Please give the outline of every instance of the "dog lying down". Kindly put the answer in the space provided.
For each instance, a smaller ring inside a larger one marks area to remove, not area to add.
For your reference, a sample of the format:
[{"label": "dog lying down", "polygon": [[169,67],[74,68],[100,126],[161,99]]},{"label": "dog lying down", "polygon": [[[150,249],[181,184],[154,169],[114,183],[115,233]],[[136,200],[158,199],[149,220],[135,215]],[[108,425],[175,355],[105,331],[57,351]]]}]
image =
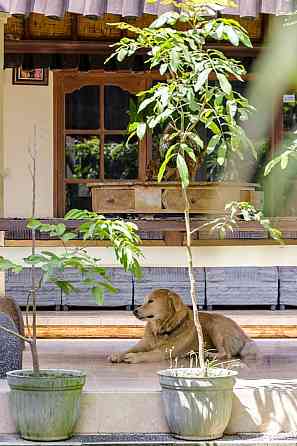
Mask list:
[{"label": "dog lying down", "polygon": [[[109,358],[111,362],[118,363],[122,362],[134,364],[144,362],[157,362],[169,359],[169,349],[173,358],[186,356],[190,351],[198,351],[198,341],[193,318],[193,313],[183,302],[179,295],[169,289],[157,289],[147,296],[144,304],[133,312],[138,319],[147,321],[144,336],[135,346],[124,352],[114,353]],[[230,359],[237,356],[244,357],[257,357],[257,349],[255,344],[233,320],[220,314],[207,312],[198,312],[205,339],[205,348],[217,351],[209,354],[219,359]]]}]

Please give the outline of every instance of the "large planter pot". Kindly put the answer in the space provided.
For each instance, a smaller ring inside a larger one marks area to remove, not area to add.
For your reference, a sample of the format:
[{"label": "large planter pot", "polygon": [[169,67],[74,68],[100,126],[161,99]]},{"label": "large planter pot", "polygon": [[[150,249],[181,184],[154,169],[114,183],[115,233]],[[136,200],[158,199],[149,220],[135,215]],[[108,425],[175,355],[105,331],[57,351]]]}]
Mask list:
[{"label": "large planter pot", "polygon": [[175,437],[188,440],[209,440],[221,438],[229,422],[231,415],[234,383],[237,372],[225,369],[213,368],[208,371],[208,376],[204,378],[199,376],[196,369],[179,368],[181,369],[170,369],[159,372],[161,388],[162,388],[162,398],[165,410],[165,414],[170,431]]},{"label": "large planter pot", "polygon": [[12,413],[15,419],[17,430],[23,439],[42,441],[53,441],[67,439],[72,435],[79,415],[81,393],[86,379],[85,373],[76,370],[48,369],[42,369],[39,376],[33,375],[32,370],[20,370],[7,373],[7,379],[11,392],[11,405]]}]

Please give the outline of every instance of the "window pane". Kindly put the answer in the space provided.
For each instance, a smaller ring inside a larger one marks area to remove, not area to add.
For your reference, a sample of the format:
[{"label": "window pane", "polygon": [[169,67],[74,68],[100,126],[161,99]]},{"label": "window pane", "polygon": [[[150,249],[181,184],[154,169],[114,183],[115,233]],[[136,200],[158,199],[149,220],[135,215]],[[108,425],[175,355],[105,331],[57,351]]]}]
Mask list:
[{"label": "window pane", "polygon": [[116,86],[106,86],[104,89],[104,121],[105,129],[110,130],[126,130],[130,119],[128,114],[129,108],[129,101],[132,96],[129,92],[125,91],[120,88]]},{"label": "window pane", "polygon": [[99,111],[100,91],[98,86],[86,86],[70,94],[65,94],[65,123],[66,129],[87,129],[91,130],[98,129],[100,125],[99,118]]},{"label": "window pane", "polygon": [[82,184],[67,184],[65,189],[66,199],[66,212],[71,209],[75,209],[92,210],[91,196],[90,189],[86,185]]},{"label": "window pane", "polygon": [[105,137],[104,149],[105,163],[105,179],[134,179],[138,178],[138,143],[133,141],[132,140],[126,148],[126,143],[127,137],[124,135],[114,135],[106,136]]},{"label": "window pane", "polygon": [[65,178],[88,179],[99,178],[99,168],[100,138],[97,136],[66,136],[65,153]]}]

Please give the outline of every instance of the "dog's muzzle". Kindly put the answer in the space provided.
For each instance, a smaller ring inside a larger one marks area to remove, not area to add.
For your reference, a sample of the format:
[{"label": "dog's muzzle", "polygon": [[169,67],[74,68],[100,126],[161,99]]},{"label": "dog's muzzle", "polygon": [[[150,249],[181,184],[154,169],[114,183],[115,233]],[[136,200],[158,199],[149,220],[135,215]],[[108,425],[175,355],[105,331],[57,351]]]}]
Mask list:
[{"label": "dog's muzzle", "polygon": [[135,309],[133,312],[133,313],[137,318],[138,316],[138,309]]}]

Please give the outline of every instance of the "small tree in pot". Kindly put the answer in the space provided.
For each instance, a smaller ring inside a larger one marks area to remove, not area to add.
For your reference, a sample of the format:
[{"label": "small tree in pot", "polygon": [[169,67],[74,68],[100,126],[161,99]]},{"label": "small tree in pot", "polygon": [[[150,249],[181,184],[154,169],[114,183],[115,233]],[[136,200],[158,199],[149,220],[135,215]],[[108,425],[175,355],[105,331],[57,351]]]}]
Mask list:
[{"label": "small tree in pot", "polygon": [[[193,271],[191,240],[194,230],[190,222],[190,202],[188,192],[191,178],[189,173],[193,164],[199,168],[208,156],[215,157],[218,166],[224,166],[230,157],[242,159],[245,148],[249,148],[256,158],[256,150],[238,123],[247,119],[253,108],[241,94],[233,90],[229,77],[242,81],[246,70],[240,62],[226,57],[221,51],[206,48],[207,39],[225,41],[237,46],[241,44],[251,47],[251,42],[245,30],[235,20],[215,17],[221,6],[236,6],[232,0],[203,1],[199,0],[165,0],[165,5],[173,5],[177,10],[160,15],[148,28],[143,29],[124,23],[115,24],[120,28],[134,34],[135,38],[124,38],[118,43],[112,57],[116,57],[119,62],[141,50],[148,50],[147,64],[150,69],[158,69],[163,81],[155,84],[152,88],[139,94],[139,106],[136,118],[129,126],[130,137],[143,138],[147,131],[162,130],[164,158],[159,170],[158,181],[162,180],[168,166],[175,166],[179,177],[183,199],[186,231],[186,245],[191,296],[195,326],[197,331],[198,345],[199,370],[174,369],[160,372],[167,418],[172,432],[179,437],[191,439],[212,439],[221,436],[230,418],[232,402],[232,392],[235,372],[217,368],[209,368],[204,353],[204,342],[197,304],[197,289]],[[274,238],[279,238],[279,232],[271,227],[268,221],[248,203],[234,203],[227,206],[227,215],[214,221],[210,224],[222,234],[233,227],[240,215],[249,220],[256,220],[266,228]],[[204,141],[202,134],[206,130],[212,133],[209,142]],[[179,25],[187,29],[180,32]],[[193,391],[188,391],[192,385]]]},{"label": "small tree in pot", "polygon": [[[117,291],[113,286],[105,269],[100,264],[100,259],[91,257],[84,248],[67,248],[66,243],[83,235],[83,240],[94,239],[108,240],[113,248],[117,259],[124,268],[137,276],[141,273],[138,261],[141,255],[139,244],[140,240],[137,234],[137,227],[131,223],[126,223],[121,220],[109,220],[93,212],[73,210],[66,215],[65,220],[75,219],[84,221],[73,231],[68,231],[64,223],[54,224],[44,224],[35,218],[36,194],[36,149],[31,154],[32,162],[31,171],[33,186],[33,202],[32,217],[26,226],[32,230],[32,254],[24,259],[21,265],[3,257],[0,258],[0,269],[12,271],[18,273],[26,266],[31,269],[32,277],[32,285],[28,293],[28,301],[26,314],[27,330],[27,335],[23,336],[0,325],[0,329],[4,330],[20,338],[30,346],[32,356],[33,370],[20,370],[8,372],[8,383],[11,389],[12,411],[19,431],[22,437],[29,440],[50,441],[65,439],[72,435],[79,413],[80,396],[86,377],[84,372],[75,370],[41,369],[37,346],[37,296],[44,282],[51,282],[67,294],[75,291],[74,286],[67,280],[63,278],[64,271],[70,268],[75,269],[82,278],[80,283],[89,287],[91,292],[98,303],[102,303],[104,290]],[[36,231],[47,233],[52,237],[58,238],[64,243],[65,251],[62,255],[49,251],[36,252]],[[32,306],[32,324],[29,323],[29,312]],[[41,275],[37,278],[37,268],[41,269]],[[36,146],[36,134],[34,140]]]}]

